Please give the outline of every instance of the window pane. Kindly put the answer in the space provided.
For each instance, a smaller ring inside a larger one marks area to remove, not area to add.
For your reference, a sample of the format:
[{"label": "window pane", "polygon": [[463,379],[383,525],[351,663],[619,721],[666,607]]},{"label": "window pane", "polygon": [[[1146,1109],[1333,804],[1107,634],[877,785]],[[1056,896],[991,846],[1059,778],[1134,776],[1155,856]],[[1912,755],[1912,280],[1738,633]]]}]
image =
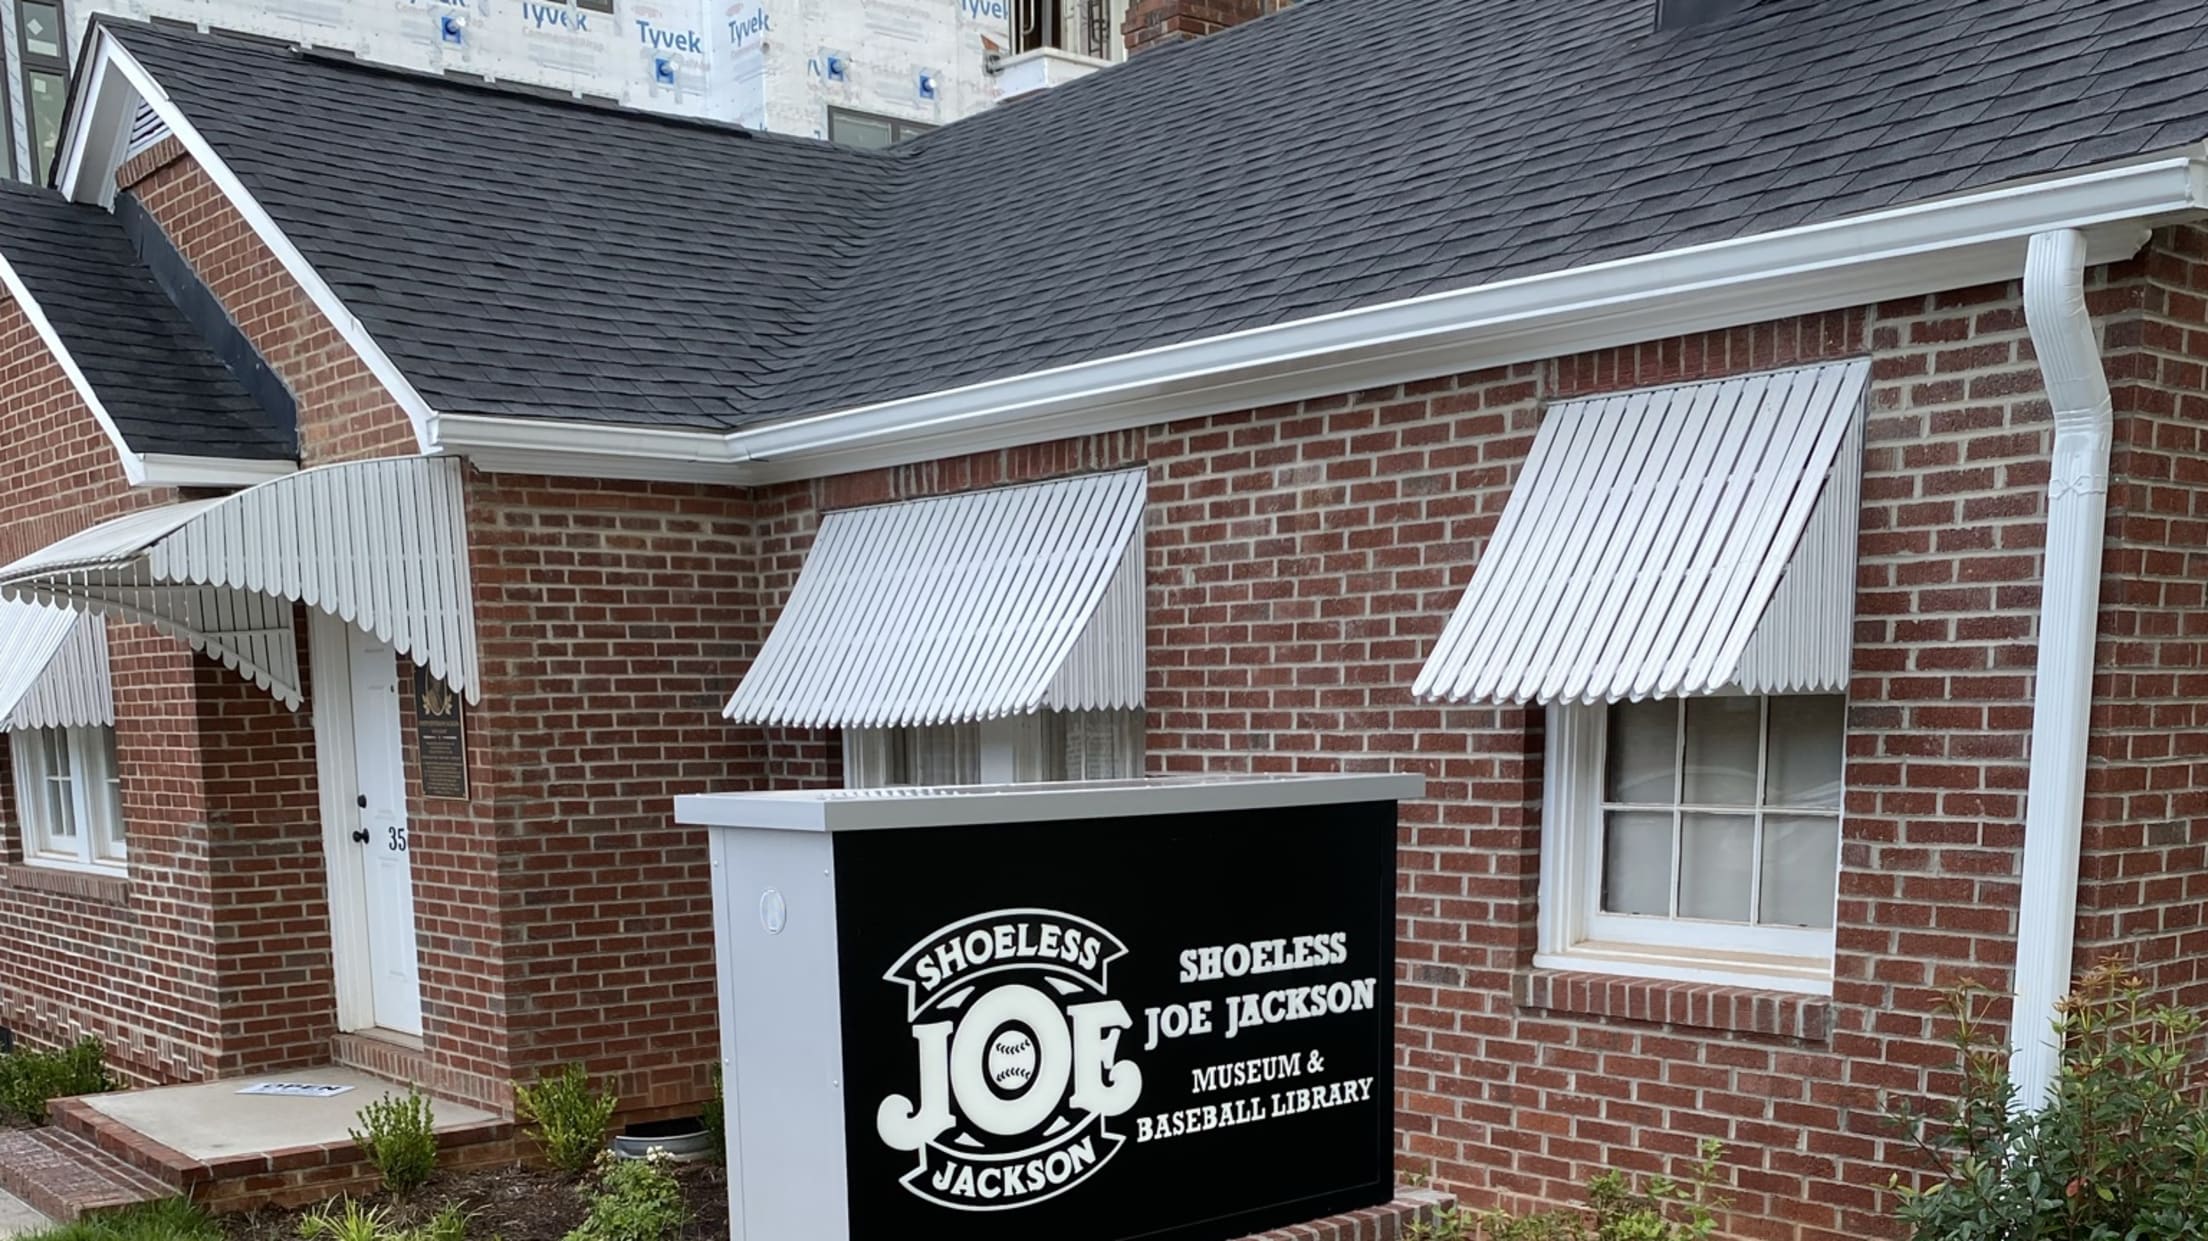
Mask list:
[{"label": "window pane", "polygon": [[1665,916],[1670,913],[1669,893],[1672,870],[1672,813],[1665,811],[1612,811],[1607,813],[1603,862],[1602,909],[1609,913]]},{"label": "window pane", "polygon": [[1686,708],[1683,802],[1700,805],[1755,805],[1761,699],[1752,696],[1690,699]]},{"label": "window pane", "polygon": [[35,165],[32,178],[41,186],[46,183],[58,139],[66,92],[63,80],[58,74],[46,73],[26,74],[26,90],[30,115]]},{"label": "window pane", "polygon": [[1678,757],[1676,735],[1678,708],[1676,701],[1651,700],[1634,703],[1617,703],[1608,708],[1605,801],[1671,805],[1676,800],[1675,769]]},{"label": "window pane", "polygon": [[1689,813],[1682,816],[1679,914],[1683,917],[1742,922],[1749,919],[1755,825],[1752,816]]},{"label": "window pane", "polygon": [[98,728],[88,740],[94,748],[98,783],[88,791],[100,826],[96,835],[97,853],[107,859],[121,859],[125,854],[125,828],[119,800],[120,781],[114,729]]},{"label": "window pane", "polygon": [[1760,922],[1764,924],[1829,928],[1834,925],[1838,823],[1832,816],[1766,815],[1762,859]]},{"label": "window pane", "polygon": [[42,729],[40,735],[45,757],[46,775],[46,836],[49,841],[75,841],[78,832],[72,788],[74,772],[65,729]]},{"label": "window pane", "polygon": [[1839,696],[1788,696],[1769,699],[1769,734],[1766,781],[1766,804],[1796,807],[1838,808],[1841,800],[1845,699]]},{"label": "window pane", "polygon": [[22,0],[22,53],[50,60],[62,60],[62,7],[58,4],[45,4],[40,0]]},{"label": "window pane", "polygon": [[829,119],[829,141],[860,148],[877,149],[889,147],[895,138],[892,124],[886,119],[831,111]]},{"label": "window pane", "polygon": [[37,0],[25,0],[20,6],[25,55],[59,60],[63,58],[61,27],[58,5]]}]

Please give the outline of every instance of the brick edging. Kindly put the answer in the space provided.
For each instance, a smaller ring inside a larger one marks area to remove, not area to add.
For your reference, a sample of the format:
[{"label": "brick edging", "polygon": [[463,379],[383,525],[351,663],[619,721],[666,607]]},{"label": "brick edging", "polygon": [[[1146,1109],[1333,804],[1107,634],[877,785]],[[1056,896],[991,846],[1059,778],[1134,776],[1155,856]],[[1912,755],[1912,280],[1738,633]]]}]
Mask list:
[{"label": "brick edging", "polygon": [[1438,1215],[1453,1209],[1456,1203],[1454,1196],[1437,1190],[1418,1188],[1402,1188],[1390,1202],[1377,1207],[1348,1212],[1251,1236],[1241,1241],[1397,1241],[1406,1236],[1412,1223],[1433,1223]]},{"label": "brick edging", "polygon": [[[378,1175],[352,1140],[287,1147],[202,1160],[165,1145],[91,1106],[83,1097],[55,1101],[50,1110],[55,1126],[141,1173],[193,1198],[214,1211],[240,1210],[268,1203],[288,1207],[375,1185]],[[437,1129],[440,1169],[471,1168],[518,1161],[519,1141],[513,1122],[498,1119]]]},{"label": "brick edging", "polygon": [[1520,1007],[1560,1013],[1788,1038],[1808,1042],[1824,1042],[1829,1038],[1831,1001],[1828,997],[1750,988],[1545,969],[1528,969],[1515,975],[1512,995]]}]

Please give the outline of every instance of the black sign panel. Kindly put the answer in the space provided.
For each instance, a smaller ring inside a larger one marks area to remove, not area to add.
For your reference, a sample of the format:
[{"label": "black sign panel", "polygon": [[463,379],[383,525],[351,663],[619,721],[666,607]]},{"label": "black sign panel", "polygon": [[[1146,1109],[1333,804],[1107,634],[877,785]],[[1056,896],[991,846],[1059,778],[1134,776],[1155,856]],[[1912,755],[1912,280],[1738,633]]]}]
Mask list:
[{"label": "black sign panel", "polygon": [[1221,1241],[1388,1200],[1391,1192],[1395,804],[1370,803],[1146,818],[845,833],[835,838],[851,1236],[958,1237],[963,1241]]},{"label": "black sign panel", "polygon": [[464,704],[459,694],[418,665],[413,674],[416,733],[416,769],[425,797],[465,798],[468,794],[465,742]]}]

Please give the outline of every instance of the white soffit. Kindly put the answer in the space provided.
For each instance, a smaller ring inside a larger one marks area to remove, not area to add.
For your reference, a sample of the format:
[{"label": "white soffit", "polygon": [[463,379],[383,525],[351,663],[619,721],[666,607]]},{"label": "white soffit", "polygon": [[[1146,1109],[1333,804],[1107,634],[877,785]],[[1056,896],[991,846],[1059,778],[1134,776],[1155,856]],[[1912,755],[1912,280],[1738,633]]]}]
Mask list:
[{"label": "white soffit", "polygon": [[1133,709],[1143,702],[1144,662],[1142,527],[1147,475],[1135,469],[843,511],[825,516],[793,591],[763,648],[723,712],[739,722],[816,727],[877,727],[936,724],[1013,716],[1043,709]]},{"label": "white soffit", "polygon": [[1596,702],[1714,693],[1732,686],[1757,692],[1838,692],[1847,684],[1861,459],[1858,430],[1869,364],[1859,360],[1567,402],[1550,409],[1475,576],[1415,684],[1419,697],[1449,701]]},{"label": "white soffit", "polygon": [[207,652],[297,709],[303,699],[291,607],[296,602],[328,612],[391,645],[475,702],[480,691],[468,569],[460,464],[451,458],[406,457],[347,463],[302,471],[227,496],[140,510],[70,536],[0,570],[0,596],[144,621]]},{"label": "white soffit", "polygon": [[103,619],[28,602],[0,601],[0,730],[113,725],[114,714]]}]

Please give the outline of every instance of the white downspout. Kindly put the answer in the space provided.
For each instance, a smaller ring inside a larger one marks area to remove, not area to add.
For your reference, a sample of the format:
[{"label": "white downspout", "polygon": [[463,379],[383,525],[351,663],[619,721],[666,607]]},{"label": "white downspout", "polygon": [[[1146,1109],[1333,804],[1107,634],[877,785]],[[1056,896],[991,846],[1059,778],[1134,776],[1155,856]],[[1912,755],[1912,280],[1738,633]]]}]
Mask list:
[{"label": "white downspout", "polygon": [[2030,241],[2024,281],[2024,306],[2054,420],[2024,843],[2010,1068],[2020,1110],[2045,1103],[2060,1064],[2055,1028],[2058,1001],[2069,991],[2081,846],[2081,824],[2112,428],[2112,401],[2084,293],[2085,239],[2076,229],[2035,234]]}]

